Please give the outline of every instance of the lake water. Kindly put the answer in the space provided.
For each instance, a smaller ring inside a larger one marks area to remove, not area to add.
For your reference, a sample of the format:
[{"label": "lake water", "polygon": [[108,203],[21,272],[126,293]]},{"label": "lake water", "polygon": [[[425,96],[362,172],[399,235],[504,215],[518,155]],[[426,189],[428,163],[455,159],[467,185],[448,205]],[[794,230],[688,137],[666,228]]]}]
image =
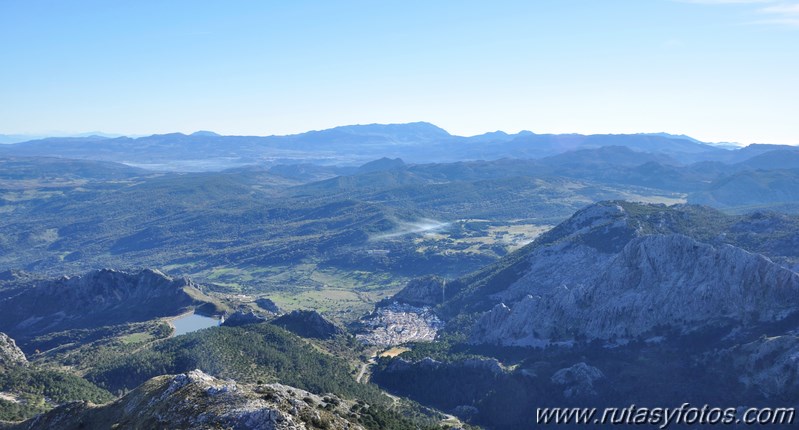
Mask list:
[{"label": "lake water", "polygon": [[174,336],[176,336],[211,327],[218,326],[220,321],[217,319],[196,314],[188,314],[172,321],[172,323],[175,328]]}]

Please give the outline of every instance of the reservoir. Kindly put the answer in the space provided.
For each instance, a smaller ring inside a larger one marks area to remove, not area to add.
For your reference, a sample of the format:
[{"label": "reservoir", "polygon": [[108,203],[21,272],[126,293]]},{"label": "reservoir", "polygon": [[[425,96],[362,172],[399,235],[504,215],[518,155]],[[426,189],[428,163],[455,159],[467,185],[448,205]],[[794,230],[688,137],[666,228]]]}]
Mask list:
[{"label": "reservoir", "polygon": [[186,314],[171,321],[175,329],[173,336],[177,336],[195,331],[206,328],[218,326],[221,322],[217,319],[192,313],[193,314]]}]

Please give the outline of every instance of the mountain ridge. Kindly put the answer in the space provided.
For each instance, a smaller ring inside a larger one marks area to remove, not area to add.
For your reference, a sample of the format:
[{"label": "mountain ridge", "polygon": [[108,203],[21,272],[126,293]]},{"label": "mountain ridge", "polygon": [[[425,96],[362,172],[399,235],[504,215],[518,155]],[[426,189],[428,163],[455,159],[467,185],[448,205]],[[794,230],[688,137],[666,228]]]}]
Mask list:
[{"label": "mountain ridge", "polygon": [[[472,312],[480,316],[471,328],[471,340],[477,343],[540,346],[553,341],[571,341],[577,338],[608,339],[626,336],[633,338],[669,326],[679,331],[691,326],[695,328],[722,323],[742,326],[782,320],[799,311],[799,275],[761,255],[741,248],[747,239],[735,235],[737,219],[710,210],[686,206],[671,207],[612,202],[603,202],[588,206],[528,245],[481,272],[447,283],[454,295],[440,307],[449,316]],[[718,236],[726,224],[731,237]],[[709,306],[714,311],[703,311],[701,306]],[[762,290],[751,290],[753,285],[762,286]],[[653,310],[665,310],[661,313],[648,314]],[[763,299],[769,303],[752,302]]]},{"label": "mountain ridge", "polygon": [[260,385],[239,383],[210,376],[199,370],[179,374],[155,377],[116,401],[100,406],[85,402],[68,403],[10,428],[19,430],[104,428],[147,429],[167,427],[174,428],[215,428],[295,430],[308,429],[348,428],[355,430],[364,429],[361,425],[343,418],[354,402],[346,402],[330,396],[319,396],[300,389],[279,384]]},{"label": "mountain ridge", "polygon": [[[632,240],[615,256],[606,261],[595,261],[571,283],[564,282],[558,287],[552,284],[530,290],[528,278],[522,278],[508,289],[524,290],[530,293],[509,308],[500,304],[476,323],[471,340],[478,343],[500,343],[508,345],[538,345],[554,341],[571,341],[578,338],[609,340],[614,339],[633,339],[648,334],[654,337],[658,328],[669,327],[682,332],[691,331],[721,323],[745,327],[753,324],[780,321],[799,311],[799,275],[772,263],[763,257],[729,245],[716,248],[680,235],[649,235]],[[541,277],[541,272],[531,272],[528,276]],[[561,270],[572,272],[565,265]]]},{"label": "mountain ridge", "polygon": [[[360,164],[380,157],[401,158],[409,162],[496,159],[507,157],[539,158],[573,150],[622,145],[638,150],[664,153],[683,163],[705,159],[725,159],[730,157],[727,150],[677,135],[657,134],[602,134],[592,135],[570,134],[535,134],[527,131],[511,134],[496,132],[467,137],[452,135],[442,128],[426,122],[417,123],[352,125],[281,136],[224,136],[208,132],[197,132],[193,134],[171,133],[131,138],[127,137],[107,138],[100,137],[86,138],[76,137],[39,139],[0,146],[0,155],[43,155],[122,162],[133,165],[152,166],[167,170],[186,171],[207,171],[260,163],[274,163],[274,160],[334,160],[339,164]],[[200,164],[197,160],[214,160],[211,164]]]},{"label": "mountain ridge", "polygon": [[0,330],[12,336],[25,347],[30,347],[27,343],[32,337],[61,330],[144,321],[157,317],[176,316],[192,308],[201,308],[211,313],[218,311],[217,304],[199,290],[197,285],[189,278],[172,278],[155,269],[143,269],[137,272],[128,272],[109,269],[93,270],[78,276],[65,276],[55,279],[22,282],[29,286],[16,294],[3,299],[0,304],[6,311],[0,314]]}]

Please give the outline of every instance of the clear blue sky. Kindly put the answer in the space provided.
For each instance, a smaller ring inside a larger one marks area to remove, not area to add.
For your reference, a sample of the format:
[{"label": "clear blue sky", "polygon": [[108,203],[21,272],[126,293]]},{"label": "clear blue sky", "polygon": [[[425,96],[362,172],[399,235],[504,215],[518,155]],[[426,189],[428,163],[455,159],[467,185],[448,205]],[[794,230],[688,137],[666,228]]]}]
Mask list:
[{"label": "clear blue sky", "polygon": [[688,134],[703,140],[799,144],[799,1],[705,0],[339,1],[209,1],[189,0],[73,1],[0,0],[0,134],[102,131],[135,134],[212,130],[225,134],[285,134],[349,124],[429,121],[462,136],[497,130],[546,132],[615,133],[663,131]]}]

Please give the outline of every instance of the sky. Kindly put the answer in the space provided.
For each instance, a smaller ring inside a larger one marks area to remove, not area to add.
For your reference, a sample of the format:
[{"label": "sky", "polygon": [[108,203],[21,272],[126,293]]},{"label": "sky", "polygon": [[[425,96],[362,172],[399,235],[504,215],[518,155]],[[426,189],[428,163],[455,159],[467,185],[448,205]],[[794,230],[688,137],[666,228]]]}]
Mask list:
[{"label": "sky", "polygon": [[469,136],[491,131],[551,133],[612,133],[669,132],[714,142],[799,144],[799,0],[584,0],[456,1],[436,0],[332,1],[70,0],[0,0],[0,134],[64,134],[94,131],[134,135],[205,130],[234,135],[281,135],[354,124],[430,121],[453,134]]}]

